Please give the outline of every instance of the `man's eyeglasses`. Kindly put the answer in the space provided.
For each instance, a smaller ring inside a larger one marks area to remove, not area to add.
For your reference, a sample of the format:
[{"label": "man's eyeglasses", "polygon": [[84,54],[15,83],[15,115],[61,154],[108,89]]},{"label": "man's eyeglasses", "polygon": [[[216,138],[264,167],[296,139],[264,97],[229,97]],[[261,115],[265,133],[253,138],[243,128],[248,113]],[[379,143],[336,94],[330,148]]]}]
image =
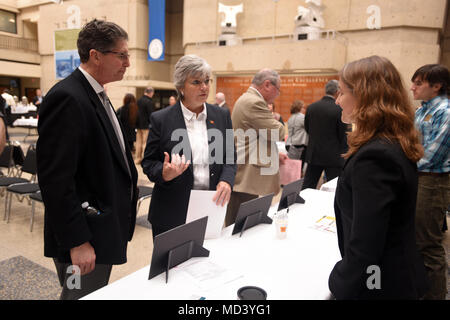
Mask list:
[{"label": "man's eyeglasses", "polygon": [[124,60],[128,60],[130,57],[131,56],[127,53],[120,52],[114,51],[104,51],[101,53],[105,54],[109,53],[114,54],[120,58],[118,59]]},{"label": "man's eyeglasses", "polygon": [[281,92],[280,87],[276,85],[271,82],[272,85],[276,88],[279,93]]},{"label": "man's eyeglasses", "polygon": [[208,79],[210,78],[203,80],[194,80],[191,82],[190,83],[195,86],[201,86],[201,84],[205,84],[203,85],[208,86],[212,83],[212,79]]}]

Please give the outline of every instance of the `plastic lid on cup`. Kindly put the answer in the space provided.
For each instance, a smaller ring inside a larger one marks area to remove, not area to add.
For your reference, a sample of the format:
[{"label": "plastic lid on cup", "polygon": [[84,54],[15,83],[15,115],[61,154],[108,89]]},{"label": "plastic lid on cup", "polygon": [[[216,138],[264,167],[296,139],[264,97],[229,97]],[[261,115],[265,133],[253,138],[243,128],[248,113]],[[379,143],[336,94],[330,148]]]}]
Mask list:
[{"label": "plastic lid on cup", "polygon": [[239,299],[242,300],[266,300],[267,298],[267,293],[262,289],[258,287],[254,286],[246,286],[241,288],[240,288],[237,293]]}]

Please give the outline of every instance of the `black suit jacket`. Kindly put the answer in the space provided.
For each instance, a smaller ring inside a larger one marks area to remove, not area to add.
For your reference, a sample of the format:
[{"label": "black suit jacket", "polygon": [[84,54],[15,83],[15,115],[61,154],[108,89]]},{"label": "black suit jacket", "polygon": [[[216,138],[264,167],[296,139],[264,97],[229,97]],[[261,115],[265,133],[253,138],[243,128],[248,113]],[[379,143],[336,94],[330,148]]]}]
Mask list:
[{"label": "black suit jacket", "polygon": [[[329,289],[337,299],[417,299],[423,294],[426,283],[425,269],[415,244],[415,214],[418,178],[416,164],[407,159],[398,143],[391,143],[381,139],[374,139],[364,145],[346,161],[342,174],[339,178],[335,199],[335,209],[338,239],[342,260],[337,263],[331,273],[329,280]],[[368,279],[375,273],[368,266],[379,266],[381,289],[368,290],[367,282],[374,284],[375,278]]]},{"label": "black suit jacket", "polygon": [[306,150],[306,162],[315,165],[326,167],[342,167],[344,161],[341,155],[347,151],[347,144],[346,133],[347,126],[341,120],[341,115],[342,111],[340,107],[335,104],[335,100],[331,97],[325,95],[322,99],[308,106],[305,116],[305,129],[309,136],[308,146]]},{"label": "black suit jacket", "polygon": [[[126,262],[127,241],[131,240],[135,225],[137,192],[137,172],[129,148],[126,143],[126,155],[130,172],[128,170],[120,146],[109,118],[98,96],[82,73],[77,69],[69,76],[54,86],[48,93],[41,107],[38,125],[39,137],[37,144],[37,161],[39,184],[45,206],[44,251],[46,257],[56,257],[62,262],[70,262],[69,249],[89,241],[94,248],[96,256],[96,264],[120,264]],[[82,210],[81,205],[85,201],[102,212],[100,216],[89,219]]]},{"label": "black suit jacket", "polygon": [[149,96],[144,95],[137,101],[138,107],[138,113],[137,126],[136,124],[137,129],[149,129],[149,127],[150,117],[151,113],[155,111],[155,106],[153,101],[152,98],[148,97]]},{"label": "black suit jacket", "polygon": [[[148,220],[153,224],[165,228],[171,228],[185,224],[191,189],[193,189],[193,168],[192,163],[184,173],[170,181],[166,182],[162,179],[162,170],[165,151],[171,156],[173,150],[180,155],[184,153],[186,158],[190,159],[191,155],[187,148],[182,151],[176,151],[176,146],[183,142],[190,148],[185,122],[179,101],[172,108],[165,108],[151,114],[150,129],[142,163],[144,173],[155,183],[149,210]],[[211,158],[220,157],[219,161],[210,162],[210,181],[209,190],[215,190],[219,181],[225,181],[233,188],[236,171],[234,142],[230,115],[227,110],[206,103],[207,113],[206,125],[207,125],[210,154]],[[226,129],[230,130],[227,144]],[[212,137],[217,134],[222,137],[218,139]],[[184,137],[177,134],[184,132]],[[170,137],[175,134],[173,139]]]}]

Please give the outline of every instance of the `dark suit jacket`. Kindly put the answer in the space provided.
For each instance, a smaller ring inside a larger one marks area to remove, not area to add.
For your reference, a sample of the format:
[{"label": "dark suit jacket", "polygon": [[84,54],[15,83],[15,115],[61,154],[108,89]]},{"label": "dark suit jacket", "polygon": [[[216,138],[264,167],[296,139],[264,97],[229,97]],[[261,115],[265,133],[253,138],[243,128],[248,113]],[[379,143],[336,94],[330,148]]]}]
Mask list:
[{"label": "dark suit jacket", "polygon": [[[342,174],[339,178],[335,199],[335,209],[338,239],[342,260],[336,264],[329,278],[329,289],[337,299],[416,299],[423,294],[426,281],[424,266],[416,247],[415,238],[415,214],[418,178],[416,164],[408,160],[398,143],[391,143],[381,139],[373,139],[364,145],[346,161]],[[369,290],[365,282],[374,283],[373,279],[368,278],[376,273],[366,269],[372,265],[378,266],[380,270],[380,289]]]},{"label": "dark suit jacket", "polygon": [[153,100],[149,97],[145,95],[144,95],[137,101],[138,107],[138,114],[137,125],[137,129],[149,129],[149,127],[150,117],[151,113],[155,111],[155,106]]},{"label": "dark suit jacket", "polygon": [[[44,254],[48,257],[56,257],[62,262],[70,262],[69,249],[89,241],[95,250],[97,264],[120,264],[126,262],[127,241],[131,240],[135,225],[137,192],[137,172],[128,146],[126,146],[126,154],[131,175],[129,173],[112,125],[104,108],[97,95],[83,74],[77,69],[69,76],[54,86],[47,94],[41,107],[38,125],[39,138],[37,144],[37,161],[39,184],[45,206],[44,245]],[[90,205],[100,210],[103,214],[92,219],[87,217],[80,206],[84,201],[88,201]]]},{"label": "dark suit jacket", "polygon": [[[162,178],[162,170],[165,151],[171,156],[174,147],[183,142],[190,147],[184,119],[179,101],[173,107],[160,110],[152,113],[149,134],[142,164],[143,170],[150,180],[155,183],[149,210],[148,220],[155,225],[166,228],[171,228],[185,224],[191,189],[193,189],[193,168],[192,163],[185,172],[171,181],[165,182]],[[206,122],[210,152],[210,157],[220,157],[220,161],[210,162],[210,190],[215,190],[219,181],[225,181],[233,187],[236,172],[234,142],[232,133],[226,144],[226,129],[233,130],[230,115],[227,110],[206,103],[207,111],[207,118]],[[171,140],[172,133],[180,133],[182,130],[185,134],[184,138],[181,136]],[[185,151],[176,152],[190,159],[191,155],[189,151],[185,149]],[[216,140],[210,136],[219,133],[223,139]]]},{"label": "dark suit jacket", "polygon": [[346,129],[347,127],[341,120],[341,115],[342,111],[340,107],[335,104],[335,100],[331,97],[325,95],[322,99],[308,106],[305,116],[305,129],[309,136],[308,148],[306,150],[306,162],[315,165],[326,167],[342,167],[344,161],[341,155],[347,151]]}]

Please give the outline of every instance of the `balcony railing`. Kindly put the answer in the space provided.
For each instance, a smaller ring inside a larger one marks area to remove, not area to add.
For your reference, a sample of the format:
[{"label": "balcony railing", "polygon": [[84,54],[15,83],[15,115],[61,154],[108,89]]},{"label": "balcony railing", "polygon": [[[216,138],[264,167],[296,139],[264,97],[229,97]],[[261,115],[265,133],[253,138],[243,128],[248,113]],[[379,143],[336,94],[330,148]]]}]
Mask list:
[{"label": "balcony railing", "polygon": [[0,49],[18,50],[16,49],[34,52],[38,52],[38,40],[32,39],[27,39],[15,37],[8,36],[4,35],[0,35]]},{"label": "balcony railing", "polygon": [[[284,34],[270,35],[239,38],[241,44],[257,44],[269,41],[273,43],[277,43],[296,42],[301,40],[295,39],[296,35],[293,33],[288,34]],[[318,32],[319,36],[316,40],[337,40],[347,45],[348,39],[344,35],[337,31],[333,30],[325,30]],[[214,41],[195,42],[195,47],[204,46],[208,47],[221,46],[219,39]]]}]

